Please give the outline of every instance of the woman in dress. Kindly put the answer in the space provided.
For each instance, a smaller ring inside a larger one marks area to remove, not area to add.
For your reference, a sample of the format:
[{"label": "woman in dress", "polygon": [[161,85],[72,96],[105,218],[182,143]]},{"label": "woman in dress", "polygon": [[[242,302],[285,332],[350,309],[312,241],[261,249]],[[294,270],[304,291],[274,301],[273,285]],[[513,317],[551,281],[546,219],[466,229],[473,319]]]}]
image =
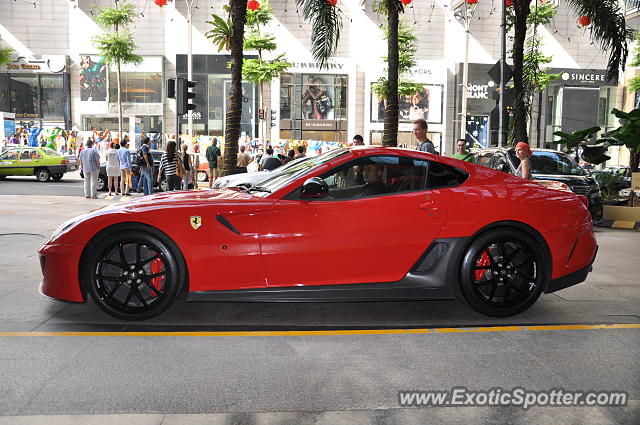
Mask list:
[{"label": "woman in dress", "polygon": [[518,142],[515,147],[515,151],[517,158],[521,161],[516,171],[516,176],[529,180],[533,180],[533,177],[531,173],[531,163],[529,158],[532,154],[531,150],[528,144],[524,142]]},{"label": "woman in dress", "polygon": [[177,175],[177,168],[178,154],[176,150],[177,145],[175,141],[168,141],[166,149],[162,156],[157,180],[159,185],[161,182],[163,171],[166,178],[167,186],[169,191],[173,191],[179,189],[180,185],[180,179]]},{"label": "woman in dress", "polygon": [[189,190],[189,183],[192,181],[193,169],[191,162],[190,156],[187,151],[188,150],[188,146],[185,142],[182,146],[182,153],[180,159],[185,170],[185,174],[182,179],[182,190]]},{"label": "woman in dress", "polygon": [[120,166],[118,154],[116,144],[119,149],[119,144],[112,142],[109,148],[106,153],[106,158],[107,162],[106,167],[108,188],[109,192],[110,197],[113,189],[113,193],[117,194],[118,186],[118,179],[120,175]]}]

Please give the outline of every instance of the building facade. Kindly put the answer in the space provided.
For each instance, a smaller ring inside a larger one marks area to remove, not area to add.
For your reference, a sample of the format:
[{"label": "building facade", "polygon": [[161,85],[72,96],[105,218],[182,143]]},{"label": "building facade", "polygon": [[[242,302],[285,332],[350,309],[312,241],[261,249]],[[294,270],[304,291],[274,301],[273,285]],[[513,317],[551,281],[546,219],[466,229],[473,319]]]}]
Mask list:
[{"label": "building facade", "polygon": [[[274,139],[306,139],[347,142],[356,134],[362,134],[367,144],[380,144],[382,138],[384,102],[374,96],[370,86],[385,74],[386,42],[383,38],[382,19],[369,0],[363,9],[358,2],[343,1],[344,25],[335,57],[322,69],[312,58],[310,47],[311,24],[305,23],[293,0],[272,0],[274,19],[267,30],[275,35],[279,48],[274,54],[285,53],[293,66],[261,94],[257,85],[243,84],[242,136]],[[104,31],[95,21],[100,7],[111,3],[106,0],[37,0],[33,3],[5,2],[0,6],[0,35],[2,43],[14,49],[15,60],[0,72],[0,112],[15,113],[17,125],[87,130],[117,129],[117,96],[115,72],[100,57],[91,39]],[[413,28],[418,40],[417,63],[410,78],[424,85],[423,92],[400,100],[400,129],[398,145],[415,148],[411,122],[422,117],[429,123],[429,135],[439,152],[452,154],[455,140],[462,136],[482,146],[497,143],[497,114],[494,83],[487,72],[500,58],[498,2],[480,0],[470,25],[469,92],[467,116],[461,117],[461,64],[464,60],[465,30],[456,11],[463,0],[416,0],[407,7],[402,19]],[[535,146],[544,146],[552,140],[551,132],[598,125],[607,128],[615,124],[608,112],[614,107],[621,107],[624,100],[623,88],[601,79],[608,59],[589,38],[589,31],[578,27],[576,15],[558,0],[558,11],[551,24],[541,28],[544,53],[553,57],[550,67],[563,75],[540,94],[532,113],[530,139]],[[176,133],[186,133],[186,116],[176,116],[174,101],[166,99],[165,82],[167,78],[187,75],[187,13],[185,0],[176,0],[161,8],[146,0],[132,0],[138,17],[133,28],[138,53],[145,58],[140,65],[122,67],[122,98],[126,132]],[[193,133],[214,136],[224,135],[225,101],[229,88],[228,52],[218,52],[205,35],[210,28],[211,13],[223,14],[221,1],[201,0],[193,16],[193,79],[197,82]],[[461,119],[466,121],[467,135],[460,135]],[[264,123],[258,109],[265,104]]]}]

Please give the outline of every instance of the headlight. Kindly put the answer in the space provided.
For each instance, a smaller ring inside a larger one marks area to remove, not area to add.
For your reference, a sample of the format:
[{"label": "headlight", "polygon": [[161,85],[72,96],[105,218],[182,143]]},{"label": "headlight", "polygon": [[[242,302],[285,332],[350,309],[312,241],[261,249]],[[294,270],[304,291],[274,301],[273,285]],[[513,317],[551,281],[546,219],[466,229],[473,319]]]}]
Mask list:
[{"label": "headlight", "polygon": [[88,214],[83,214],[76,216],[66,221],[56,229],[50,238],[50,241],[54,239],[60,234],[74,226],[74,225],[87,215]]}]

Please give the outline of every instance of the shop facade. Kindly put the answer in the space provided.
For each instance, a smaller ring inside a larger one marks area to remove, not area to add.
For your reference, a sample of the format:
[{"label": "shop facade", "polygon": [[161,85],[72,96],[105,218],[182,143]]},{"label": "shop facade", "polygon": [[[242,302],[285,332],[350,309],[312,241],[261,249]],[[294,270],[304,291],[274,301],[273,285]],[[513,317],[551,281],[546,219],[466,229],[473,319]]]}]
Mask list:
[{"label": "shop facade", "polygon": [[[197,108],[192,112],[193,122],[193,135],[223,136],[225,131],[226,101],[231,89],[231,76],[228,64],[231,58],[227,55],[193,55],[192,80],[196,82],[195,92],[196,96],[193,102]],[[257,86],[251,83],[243,82],[242,91],[241,138],[250,138],[257,137],[258,131],[258,118],[257,114],[259,95]],[[187,78],[187,55],[176,55],[176,73],[178,77]],[[180,133],[186,134],[188,119],[186,114],[178,117]],[[245,55],[245,58],[252,58],[252,55]],[[170,132],[175,132],[175,129],[166,129]]]},{"label": "shop facade", "polygon": [[68,57],[61,55],[42,56],[26,59],[21,57],[14,61],[8,63],[0,72],[0,111],[15,114],[16,128],[26,128],[30,127],[71,129],[71,102],[70,83],[68,69]]},{"label": "shop facade", "polygon": [[[446,135],[446,112],[447,68],[445,63],[441,61],[429,61],[419,60],[409,77],[412,81],[423,85],[423,90],[415,95],[411,96],[401,96],[399,103],[399,115],[398,146],[415,149],[418,145],[413,133],[413,121],[421,118],[426,120],[428,124],[428,137],[433,143],[436,150],[444,154]],[[381,78],[386,76],[386,68],[381,65],[365,73],[365,102],[364,106],[365,120],[364,125],[365,129],[364,136],[366,144],[381,145],[384,127],[384,111],[387,103],[376,96],[372,89],[372,85]]]},{"label": "shop facade", "polygon": [[[163,56],[144,56],[141,65],[121,64],[121,96],[123,115],[123,131],[130,133],[160,133],[164,131],[163,120],[164,83]],[[106,65],[102,57],[94,55],[81,55],[79,59],[79,100],[81,128],[86,131],[93,130],[118,130],[118,108],[117,75],[115,67]]]},{"label": "shop facade", "polygon": [[280,78],[273,81],[271,89],[272,130],[270,135],[273,139],[318,140],[332,142],[347,143],[350,136],[355,134],[356,101],[356,66],[352,61],[338,58],[333,59],[322,69],[314,60],[297,60],[289,58],[293,65]]},{"label": "shop facade", "polygon": [[553,132],[558,131],[569,133],[595,126],[600,126],[604,132],[614,129],[618,124],[617,119],[610,113],[613,108],[619,107],[622,103],[623,92],[613,81],[606,79],[606,69],[585,69],[551,68],[550,72],[559,74],[559,78],[553,80],[545,90],[545,103],[540,113],[545,117],[544,140],[547,145],[554,140]]}]

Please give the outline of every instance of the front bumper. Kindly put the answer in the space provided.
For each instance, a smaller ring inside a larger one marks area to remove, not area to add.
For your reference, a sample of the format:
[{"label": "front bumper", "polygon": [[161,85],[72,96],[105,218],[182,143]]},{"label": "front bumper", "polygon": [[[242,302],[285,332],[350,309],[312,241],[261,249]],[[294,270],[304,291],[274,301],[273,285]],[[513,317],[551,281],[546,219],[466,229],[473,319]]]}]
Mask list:
[{"label": "front bumper", "polygon": [[82,303],[86,301],[79,280],[78,266],[83,247],[82,245],[45,244],[39,251],[41,267],[43,274],[43,278],[40,288],[40,293],[46,296],[60,300]]}]

